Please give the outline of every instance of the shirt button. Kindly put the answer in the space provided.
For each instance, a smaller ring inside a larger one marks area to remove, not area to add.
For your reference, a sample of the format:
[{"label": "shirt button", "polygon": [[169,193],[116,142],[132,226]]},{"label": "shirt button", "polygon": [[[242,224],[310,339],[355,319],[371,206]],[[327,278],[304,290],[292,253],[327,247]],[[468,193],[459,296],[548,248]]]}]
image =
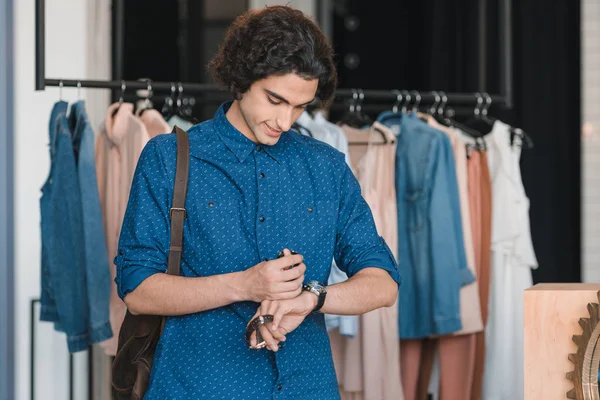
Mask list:
[{"label": "shirt button", "polygon": [[257,147],[257,151],[260,152],[262,151],[262,147]]},{"label": "shirt button", "polygon": [[264,260],[262,261],[266,261],[265,262],[270,260],[266,257],[262,259]]},{"label": "shirt button", "polygon": [[308,212],[313,212],[313,210],[314,210],[312,206],[309,206],[308,208]]},{"label": "shirt button", "polygon": [[263,174],[262,172],[260,175],[260,178],[264,178],[265,176],[264,172]]},{"label": "shirt button", "polygon": [[261,216],[259,219],[260,222],[264,222],[265,220],[265,218]]},{"label": "shirt button", "polygon": [[281,391],[282,389],[282,385],[278,385],[277,389],[279,390],[277,391]]},{"label": "shirt button", "polygon": [[209,202],[208,205],[208,206],[212,208],[214,205],[214,203],[213,202]]}]

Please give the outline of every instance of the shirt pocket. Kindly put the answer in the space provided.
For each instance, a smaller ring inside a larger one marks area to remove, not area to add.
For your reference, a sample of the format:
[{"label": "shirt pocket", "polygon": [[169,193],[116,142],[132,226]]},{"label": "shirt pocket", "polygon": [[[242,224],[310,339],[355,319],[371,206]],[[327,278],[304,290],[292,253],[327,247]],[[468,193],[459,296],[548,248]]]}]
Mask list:
[{"label": "shirt pocket", "polygon": [[217,256],[225,252],[231,252],[240,248],[243,244],[243,211],[238,201],[234,201],[229,199],[214,199],[206,198],[196,202],[191,211],[190,229],[195,247],[202,251],[207,251],[213,253]]},{"label": "shirt pocket", "polygon": [[337,208],[334,201],[324,200],[314,200],[294,199],[288,203],[285,228],[290,248],[300,252],[304,250],[319,248],[324,250],[329,246],[331,249],[331,257],[333,252],[337,214]]}]

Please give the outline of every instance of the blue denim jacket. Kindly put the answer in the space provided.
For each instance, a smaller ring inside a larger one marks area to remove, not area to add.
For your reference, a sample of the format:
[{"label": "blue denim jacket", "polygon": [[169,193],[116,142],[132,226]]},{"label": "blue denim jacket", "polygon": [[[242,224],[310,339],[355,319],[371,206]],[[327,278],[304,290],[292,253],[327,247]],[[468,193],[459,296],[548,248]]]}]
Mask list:
[{"label": "blue denim jacket", "polygon": [[108,268],[108,257],[104,233],[104,228],[100,204],[95,163],[95,140],[93,130],[89,122],[83,101],[79,101],[72,105],[69,120],[70,129],[73,135],[73,145],[77,166],[77,174],[82,206],[83,238],[85,254],[85,271],[86,275],[88,306],[88,331],[90,343],[97,343],[113,337],[109,319],[109,301],[111,286],[110,272]]},{"label": "blue denim jacket", "polygon": [[379,116],[378,120],[395,131],[400,128],[396,157],[396,186],[398,210],[399,263],[400,273],[405,282],[399,293],[399,330],[401,339],[413,339],[451,333],[461,329],[459,292],[461,287],[476,280],[467,265],[463,238],[458,189],[454,158],[450,141],[445,134],[429,126],[413,114],[393,114],[388,112]]},{"label": "blue denim jacket", "polygon": [[[41,265],[41,320],[54,322],[56,329],[66,333],[69,352],[75,352],[87,349],[90,343],[106,339],[112,335],[109,325],[94,326],[90,320],[86,272],[85,268],[86,260],[83,219],[82,214],[82,201],[72,138],[67,115],[67,103],[62,101],[55,104],[51,114],[49,130],[51,167],[49,175],[42,189],[42,195],[40,199],[42,256]],[[89,147],[82,141],[83,147]]]}]

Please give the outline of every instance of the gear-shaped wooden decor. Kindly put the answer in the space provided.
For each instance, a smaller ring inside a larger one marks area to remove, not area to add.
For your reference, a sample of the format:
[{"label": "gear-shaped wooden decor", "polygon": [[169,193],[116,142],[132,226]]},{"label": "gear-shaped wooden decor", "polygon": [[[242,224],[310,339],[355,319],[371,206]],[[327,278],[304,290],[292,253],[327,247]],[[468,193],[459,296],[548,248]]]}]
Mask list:
[{"label": "gear-shaped wooden decor", "polygon": [[580,318],[579,323],[583,331],[581,335],[575,335],[571,338],[578,348],[576,354],[569,354],[568,358],[574,365],[574,370],[566,374],[566,377],[573,382],[574,387],[566,393],[568,399],[583,400],[600,400],[600,395],[598,389],[598,372],[600,364],[600,346],[597,346],[600,333],[600,317],[599,312],[600,308],[600,290],[597,294],[599,303],[589,303],[587,306],[589,318]]}]

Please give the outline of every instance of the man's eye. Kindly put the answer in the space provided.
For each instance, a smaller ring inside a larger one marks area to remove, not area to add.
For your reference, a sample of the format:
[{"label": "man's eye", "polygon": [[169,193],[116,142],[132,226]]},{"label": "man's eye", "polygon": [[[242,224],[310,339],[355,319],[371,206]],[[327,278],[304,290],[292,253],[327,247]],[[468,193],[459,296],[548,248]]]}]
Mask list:
[{"label": "man's eye", "polygon": [[271,104],[276,105],[281,104],[281,102],[277,102],[272,99],[269,97],[268,96],[268,100]]}]

